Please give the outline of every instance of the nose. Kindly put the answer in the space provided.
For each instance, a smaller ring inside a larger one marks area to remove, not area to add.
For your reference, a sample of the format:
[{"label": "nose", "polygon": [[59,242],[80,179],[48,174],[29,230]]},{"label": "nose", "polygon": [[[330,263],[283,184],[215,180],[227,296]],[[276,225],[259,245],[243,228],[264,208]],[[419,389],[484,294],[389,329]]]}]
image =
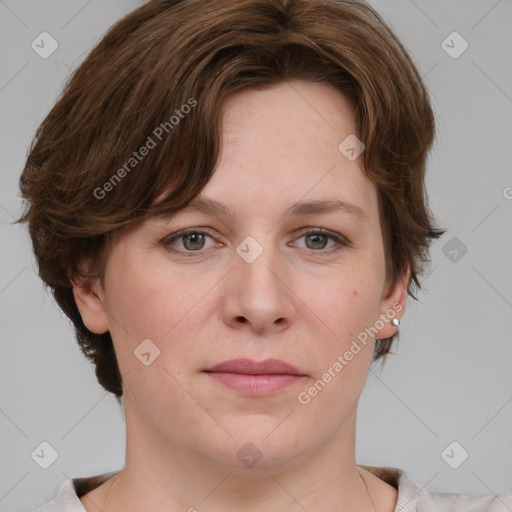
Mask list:
[{"label": "nose", "polygon": [[266,248],[257,259],[249,263],[236,254],[233,270],[228,273],[223,305],[223,319],[226,324],[235,329],[250,330],[260,335],[267,335],[279,332],[289,327],[293,323],[296,313],[295,302],[297,298],[294,294],[290,276],[286,272],[284,265],[278,265],[276,258],[272,250]]}]

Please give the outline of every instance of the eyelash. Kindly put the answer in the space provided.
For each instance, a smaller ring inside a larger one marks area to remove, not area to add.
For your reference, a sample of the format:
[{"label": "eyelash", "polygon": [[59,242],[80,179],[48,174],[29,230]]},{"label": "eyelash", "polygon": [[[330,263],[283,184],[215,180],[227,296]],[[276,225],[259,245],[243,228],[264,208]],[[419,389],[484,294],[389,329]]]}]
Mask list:
[{"label": "eyelash", "polygon": [[[325,229],[321,228],[313,228],[301,232],[299,236],[296,240],[308,235],[322,235],[335,241],[338,245],[326,250],[322,249],[318,250],[308,249],[304,249],[314,254],[320,253],[331,254],[347,247],[351,247],[350,242],[343,237]],[[168,248],[175,241],[188,235],[193,234],[207,235],[214,238],[210,231],[205,228],[188,228],[175,233],[168,236],[162,240],[162,243],[166,249],[170,252],[185,254],[188,256],[193,256],[204,252],[208,249],[199,249],[195,251],[178,249],[178,250]]]}]

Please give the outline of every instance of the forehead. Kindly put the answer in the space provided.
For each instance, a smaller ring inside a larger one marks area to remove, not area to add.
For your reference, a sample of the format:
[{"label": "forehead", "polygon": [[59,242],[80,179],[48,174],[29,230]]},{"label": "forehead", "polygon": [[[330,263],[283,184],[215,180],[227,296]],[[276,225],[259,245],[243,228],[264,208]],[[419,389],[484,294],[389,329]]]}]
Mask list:
[{"label": "forehead", "polygon": [[362,155],[352,161],[347,159],[338,146],[348,136],[354,136],[356,129],[353,106],[350,100],[333,86],[324,82],[308,83],[298,79],[259,89],[246,89],[230,95],[223,104],[221,124],[221,150],[212,176],[201,192],[182,212],[199,212],[213,216],[241,220],[256,217],[263,220],[269,216],[269,222],[275,222],[276,218],[290,218],[325,213],[338,213],[346,218],[371,224],[379,220],[376,188],[362,170]]},{"label": "forehead", "polygon": [[347,137],[355,137],[356,127],[352,102],[333,86],[323,82],[310,83],[297,80],[283,83],[267,88],[243,90],[228,97],[223,107],[221,152],[212,178],[203,190],[203,195],[238,205],[242,211],[259,210],[263,213],[276,206],[291,208],[300,201],[337,200],[355,204],[371,215],[377,199],[375,187],[362,170],[363,155],[352,161],[338,148]]},{"label": "forehead", "polygon": [[[265,122],[270,128],[277,129],[295,126],[295,121],[302,120],[307,122],[300,130],[314,134],[318,125],[326,123],[332,130],[355,132],[355,106],[349,97],[332,84],[324,81],[310,82],[299,79],[290,79],[276,84],[255,88],[246,88],[228,95],[223,104],[223,119],[224,125],[232,122],[236,123],[243,122],[247,125],[252,124],[257,124],[261,121]],[[281,117],[286,112],[286,117]]]},{"label": "forehead", "polygon": [[[348,215],[359,221],[370,222],[369,216],[365,211],[363,207],[351,202],[331,196],[320,199],[300,200],[284,208],[281,212],[281,217],[295,217],[335,213]],[[240,213],[233,209],[229,203],[207,197],[203,193],[195,198],[184,208],[180,211],[197,211],[211,216],[227,218],[230,217],[237,217]]]}]

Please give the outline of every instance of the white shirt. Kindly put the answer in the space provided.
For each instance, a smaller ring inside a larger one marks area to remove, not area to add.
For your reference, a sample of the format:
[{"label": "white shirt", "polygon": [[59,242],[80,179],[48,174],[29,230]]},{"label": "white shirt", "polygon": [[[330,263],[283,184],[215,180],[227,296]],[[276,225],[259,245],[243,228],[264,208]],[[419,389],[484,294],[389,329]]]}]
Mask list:
[{"label": "white shirt", "polygon": [[[395,468],[358,465],[398,489],[398,499],[394,512],[512,512],[512,495],[490,495],[475,497],[454,493],[448,493],[426,489],[410,481],[402,469]],[[33,512],[86,512],[79,498],[117,473],[109,473],[95,477],[76,479],[68,479],[61,486],[55,498]],[[78,495],[76,484],[81,489]]]}]

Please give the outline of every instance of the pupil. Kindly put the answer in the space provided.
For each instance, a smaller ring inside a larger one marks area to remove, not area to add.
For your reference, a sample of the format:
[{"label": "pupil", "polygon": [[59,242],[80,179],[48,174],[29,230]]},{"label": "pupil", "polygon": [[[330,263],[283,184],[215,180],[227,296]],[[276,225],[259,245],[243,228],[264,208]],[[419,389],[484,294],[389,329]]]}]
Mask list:
[{"label": "pupil", "polygon": [[[320,248],[323,248],[325,247],[327,241],[325,236],[324,235],[320,235],[316,234],[318,235],[312,235],[307,239],[311,240],[316,239],[317,242],[318,240],[319,238],[323,238],[324,243],[323,244],[322,243]],[[307,248],[319,248],[318,246],[310,247],[309,247],[309,243]],[[317,243],[314,241],[313,240],[313,244]]]},{"label": "pupil", "polygon": [[[203,235],[199,234],[190,234],[192,235],[187,235],[184,239],[185,243],[184,244],[187,249],[200,249],[204,243],[204,239]],[[192,245],[189,244],[190,239],[194,239],[192,241]],[[199,246],[195,245],[199,242]]]}]

